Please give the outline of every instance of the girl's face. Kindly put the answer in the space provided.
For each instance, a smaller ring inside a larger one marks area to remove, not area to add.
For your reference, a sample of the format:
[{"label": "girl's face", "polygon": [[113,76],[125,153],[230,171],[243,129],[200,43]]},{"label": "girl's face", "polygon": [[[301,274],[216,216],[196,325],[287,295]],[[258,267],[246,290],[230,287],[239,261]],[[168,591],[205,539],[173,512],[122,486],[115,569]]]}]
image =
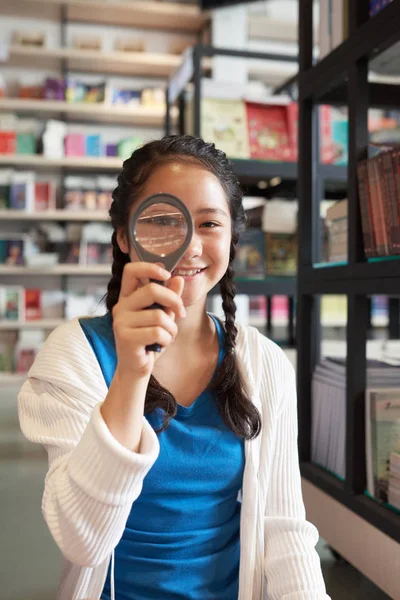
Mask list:
[{"label": "girl's face", "polygon": [[[199,166],[171,163],[158,167],[149,178],[138,202],[151,195],[162,192],[174,195],[183,201],[191,213],[194,225],[193,237],[190,245],[172,274],[183,276],[185,283],[182,297],[185,306],[190,306],[205,299],[208,292],[218,283],[228,268],[231,239],[231,220],[229,206],[223,189],[217,178],[212,174]],[[128,244],[123,233],[119,231],[118,238],[119,246],[123,252],[128,253]],[[134,249],[129,250],[131,261],[139,260]]]}]

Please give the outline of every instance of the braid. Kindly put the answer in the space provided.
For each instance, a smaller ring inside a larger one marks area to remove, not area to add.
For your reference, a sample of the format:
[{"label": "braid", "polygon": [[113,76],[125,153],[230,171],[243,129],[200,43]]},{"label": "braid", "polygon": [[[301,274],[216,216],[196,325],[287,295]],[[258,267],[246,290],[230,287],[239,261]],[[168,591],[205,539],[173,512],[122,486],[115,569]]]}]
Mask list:
[{"label": "braid", "polygon": [[222,306],[224,311],[225,317],[226,343],[226,347],[227,351],[233,353],[235,348],[237,333],[237,328],[235,323],[236,305],[234,300],[236,293],[236,287],[234,281],[234,270],[232,265],[235,255],[235,246],[232,241],[230,252],[230,261],[226,273],[220,282],[220,286],[222,297]]},{"label": "braid", "polygon": [[106,304],[108,312],[112,312],[113,307],[117,304],[119,296],[122,280],[123,270],[125,266],[129,261],[129,255],[122,252],[119,247],[117,240],[117,232],[114,230],[112,237],[113,258],[112,269],[112,276],[108,284],[107,289]]},{"label": "braid", "polygon": [[236,239],[234,234],[231,244],[229,264],[226,272],[220,283],[222,299],[222,305],[225,315],[225,328],[226,354],[219,368],[215,380],[209,388],[216,392],[219,411],[226,425],[240,437],[251,439],[257,437],[261,430],[261,416],[248,395],[237,362],[235,351],[236,340],[238,331],[235,323],[236,307],[234,299],[236,292],[236,287],[234,281],[234,270],[232,264],[235,257]]}]

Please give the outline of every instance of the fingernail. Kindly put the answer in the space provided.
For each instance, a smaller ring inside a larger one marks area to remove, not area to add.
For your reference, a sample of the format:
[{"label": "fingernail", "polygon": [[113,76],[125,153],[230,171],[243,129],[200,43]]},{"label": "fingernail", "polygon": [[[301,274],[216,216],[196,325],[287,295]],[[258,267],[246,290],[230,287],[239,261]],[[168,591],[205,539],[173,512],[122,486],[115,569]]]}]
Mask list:
[{"label": "fingernail", "polygon": [[183,307],[182,306],[180,313],[181,317],[184,318],[187,316],[186,309]]}]

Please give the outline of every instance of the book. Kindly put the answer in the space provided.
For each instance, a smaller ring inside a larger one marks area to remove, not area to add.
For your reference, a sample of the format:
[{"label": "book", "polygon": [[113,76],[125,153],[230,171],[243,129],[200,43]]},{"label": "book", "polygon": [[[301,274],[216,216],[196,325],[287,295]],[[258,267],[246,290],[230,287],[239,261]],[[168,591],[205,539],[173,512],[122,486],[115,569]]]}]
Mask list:
[{"label": "book", "polygon": [[20,286],[0,286],[0,320],[9,321],[24,321],[24,306],[23,295],[24,289]]},{"label": "book", "polygon": [[55,198],[55,185],[51,182],[35,182],[34,191],[34,207],[35,211],[42,211],[55,209],[56,205]]},{"label": "book", "polygon": [[364,243],[364,249],[366,257],[371,257],[376,255],[375,234],[373,227],[370,191],[368,180],[367,161],[361,161],[357,167],[358,188],[363,235]]},{"label": "book", "polygon": [[[241,100],[203,97],[201,101],[201,136],[205,141],[214,143],[217,147],[223,151],[231,158],[247,159],[250,157],[249,146],[249,140],[247,124],[247,117],[245,103]],[[188,116],[189,132],[193,130],[193,101],[191,100],[189,104]]]},{"label": "book", "polygon": [[265,263],[266,259],[264,233],[259,229],[249,229],[241,235],[236,248],[236,255],[233,266],[236,276],[261,279],[265,278]]},{"label": "book", "polygon": [[20,172],[14,171],[12,175],[9,200],[9,208],[15,210],[19,210],[32,211],[34,207],[34,196],[35,172]]},{"label": "book", "polygon": [[295,155],[289,137],[287,110],[287,106],[262,104],[246,102],[247,118],[247,123],[251,158],[272,161],[294,161]]},{"label": "book", "polygon": [[[380,501],[388,502],[388,491],[390,475],[389,469],[391,453],[400,451],[400,387],[386,388],[367,388],[365,397],[366,443],[367,488],[370,495]],[[399,371],[399,367],[392,367]]]},{"label": "book", "polygon": [[336,203],[329,208],[326,213],[326,218],[329,233],[328,236],[329,241],[328,246],[328,262],[336,262],[347,261],[348,255],[348,200],[344,199]]},{"label": "book", "polygon": [[25,241],[26,236],[15,234],[9,234],[6,238],[4,234],[1,234],[0,241],[0,264],[12,266],[24,265]]},{"label": "book", "polygon": [[25,317],[26,321],[30,321],[42,319],[42,314],[41,289],[25,289]]},{"label": "book", "polygon": [[265,232],[266,259],[266,269],[268,276],[276,275],[295,276],[297,269],[297,234],[289,233],[281,233]]}]

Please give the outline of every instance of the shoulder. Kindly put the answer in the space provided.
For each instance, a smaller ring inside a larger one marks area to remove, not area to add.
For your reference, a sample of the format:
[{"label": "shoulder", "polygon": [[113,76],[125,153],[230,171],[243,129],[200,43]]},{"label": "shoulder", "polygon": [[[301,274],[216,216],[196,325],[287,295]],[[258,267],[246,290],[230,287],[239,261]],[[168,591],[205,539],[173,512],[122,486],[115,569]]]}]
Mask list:
[{"label": "shoulder", "polygon": [[254,327],[238,325],[237,352],[240,361],[250,375],[253,385],[257,389],[266,386],[272,390],[274,394],[280,395],[281,391],[287,386],[288,381],[295,377],[294,368],[284,352],[277,344],[261,333]]},{"label": "shoulder", "polygon": [[28,374],[28,378],[44,381],[75,394],[93,396],[105,386],[100,367],[89,343],[78,319],[74,319],[57,327],[49,336],[40,350]]}]

